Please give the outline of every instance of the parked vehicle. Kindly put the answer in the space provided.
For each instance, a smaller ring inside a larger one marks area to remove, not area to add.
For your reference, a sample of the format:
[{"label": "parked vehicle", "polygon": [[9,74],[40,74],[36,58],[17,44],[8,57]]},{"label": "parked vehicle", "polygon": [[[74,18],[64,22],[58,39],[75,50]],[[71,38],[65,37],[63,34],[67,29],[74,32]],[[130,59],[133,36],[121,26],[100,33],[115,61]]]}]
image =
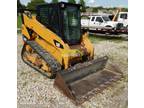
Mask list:
[{"label": "parked vehicle", "polygon": [[81,19],[81,25],[83,29],[95,30],[99,29],[97,30],[106,29],[111,30],[115,30],[123,28],[123,23],[122,23],[115,21],[111,21],[109,17],[106,15],[97,15],[93,16],[89,16],[89,18],[87,19]]},{"label": "parked vehicle", "polygon": [[123,26],[127,28],[128,26],[128,12],[121,12],[121,9],[117,10],[117,12],[113,18],[112,21],[114,21],[118,22],[123,23]]},{"label": "parked vehicle", "polygon": [[118,16],[118,20],[116,21],[123,23],[124,27],[128,27],[128,12],[120,12]]}]

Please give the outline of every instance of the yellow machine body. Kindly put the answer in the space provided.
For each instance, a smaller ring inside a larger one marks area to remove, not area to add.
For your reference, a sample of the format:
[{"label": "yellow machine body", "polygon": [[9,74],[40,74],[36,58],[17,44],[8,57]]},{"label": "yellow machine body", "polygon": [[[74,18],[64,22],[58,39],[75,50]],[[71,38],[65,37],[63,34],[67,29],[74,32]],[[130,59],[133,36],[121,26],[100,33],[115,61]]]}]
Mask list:
[{"label": "yellow machine body", "polygon": [[[22,33],[27,39],[31,39],[32,36],[33,37],[32,39],[37,42],[37,43],[51,54],[64,68],[65,69],[66,69],[71,65],[71,61],[75,62],[74,61],[79,59],[79,61],[81,61],[83,54],[84,56],[84,51],[79,49],[83,49],[86,50],[89,56],[89,60],[93,59],[94,55],[94,48],[92,44],[88,38],[88,33],[83,34],[81,41],[82,42],[78,45],[76,45],[78,49],[72,48],[66,43],[56,34],[47,28],[37,21],[35,16],[32,16],[30,19],[27,15],[23,14],[24,25],[23,23],[22,28]],[[63,44],[63,49],[55,46],[54,41],[54,40],[58,41],[62,46]],[[27,29],[27,28],[31,29],[35,32],[30,37],[30,35]]]},{"label": "yellow machine body", "polygon": [[[55,78],[54,85],[62,91],[66,96],[75,101],[76,104],[80,104],[91,97],[95,93],[101,92],[105,88],[113,82],[119,80],[122,76],[116,66],[107,66],[110,68],[106,68],[108,57],[106,56],[96,59],[94,59],[94,48],[93,44],[89,40],[87,32],[83,33],[81,32],[80,19],[80,5],[76,4],[66,3],[62,2],[55,4],[47,4],[41,5],[38,9],[36,16],[27,13],[23,11],[22,14],[22,20],[23,22],[21,30],[24,44],[23,46],[21,55],[24,62],[36,70],[44,75],[49,78]],[[54,17],[55,13],[59,14]],[[61,32],[56,32],[59,30]]]}]

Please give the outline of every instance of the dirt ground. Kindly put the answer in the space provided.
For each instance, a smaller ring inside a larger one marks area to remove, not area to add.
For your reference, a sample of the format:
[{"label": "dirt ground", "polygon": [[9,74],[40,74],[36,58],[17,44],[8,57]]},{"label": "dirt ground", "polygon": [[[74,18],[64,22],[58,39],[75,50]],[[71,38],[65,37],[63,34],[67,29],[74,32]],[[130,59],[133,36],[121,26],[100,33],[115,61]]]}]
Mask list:
[{"label": "dirt ground", "polygon": [[127,54],[128,46],[127,41],[116,41],[106,40],[98,41],[94,43],[95,49],[95,58],[106,55],[108,55],[109,59],[109,62],[111,62],[119,66],[123,73],[125,77],[125,78],[120,81],[119,81],[112,86],[107,88],[101,93],[93,96],[90,100],[85,102],[81,105],[79,106],[75,106],[71,101],[71,100],[66,97],[60,92],[55,88],[53,86],[54,80],[48,79],[37,72],[24,63],[21,59],[20,53],[21,53],[22,44],[22,40],[20,34],[18,34],[17,41],[18,39],[17,50],[17,67],[18,65],[17,72],[17,94],[18,108],[127,108],[128,104],[128,99],[127,94],[128,96],[127,89],[128,91],[127,82],[127,74],[128,76],[127,69],[128,59]]}]

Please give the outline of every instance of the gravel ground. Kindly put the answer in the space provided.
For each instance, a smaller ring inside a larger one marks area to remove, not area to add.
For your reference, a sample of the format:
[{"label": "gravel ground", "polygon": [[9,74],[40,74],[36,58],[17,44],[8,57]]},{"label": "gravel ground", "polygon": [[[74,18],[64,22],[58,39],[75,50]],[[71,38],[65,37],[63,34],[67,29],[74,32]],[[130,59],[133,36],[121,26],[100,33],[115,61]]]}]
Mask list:
[{"label": "gravel ground", "polygon": [[88,101],[84,102],[83,104],[79,106],[75,106],[71,101],[55,88],[53,86],[54,80],[48,79],[43,76],[25,64],[24,63],[21,59],[20,55],[22,46],[21,36],[19,34],[18,36],[18,42],[17,49],[18,47],[17,58],[17,66],[18,64],[17,73],[17,94],[18,108],[127,108],[128,105],[127,100],[128,102],[127,94],[128,96],[127,89],[128,89],[127,84],[127,50],[128,48],[127,41],[115,42],[106,40],[104,41],[100,41],[96,43],[94,43],[95,49],[95,58],[105,55],[109,55],[109,62],[112,62],[120,67],[126,77],[122,80],[117,82],[113,86],[106,89],[101,93],[94,96]]}]

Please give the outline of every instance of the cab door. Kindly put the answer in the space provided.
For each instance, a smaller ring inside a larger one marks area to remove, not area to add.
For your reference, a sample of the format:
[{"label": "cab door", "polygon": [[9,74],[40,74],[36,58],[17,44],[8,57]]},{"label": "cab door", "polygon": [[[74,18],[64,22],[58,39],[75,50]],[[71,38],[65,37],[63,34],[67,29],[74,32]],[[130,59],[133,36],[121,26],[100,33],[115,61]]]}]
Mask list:
[{"label": "cab door", "polygon": [[96,21],[96,16],[92,16],[90,19],[89,24],[89,29],[92,30],[96,30],[97,25],[96,24],[95,19]]},{"label": "cab door", "polygon": [[96,27],[99,29],[103,28],[104,21],[103,21],[102,17],[98,16],[97,18],[96,16],[95,23]]}]

